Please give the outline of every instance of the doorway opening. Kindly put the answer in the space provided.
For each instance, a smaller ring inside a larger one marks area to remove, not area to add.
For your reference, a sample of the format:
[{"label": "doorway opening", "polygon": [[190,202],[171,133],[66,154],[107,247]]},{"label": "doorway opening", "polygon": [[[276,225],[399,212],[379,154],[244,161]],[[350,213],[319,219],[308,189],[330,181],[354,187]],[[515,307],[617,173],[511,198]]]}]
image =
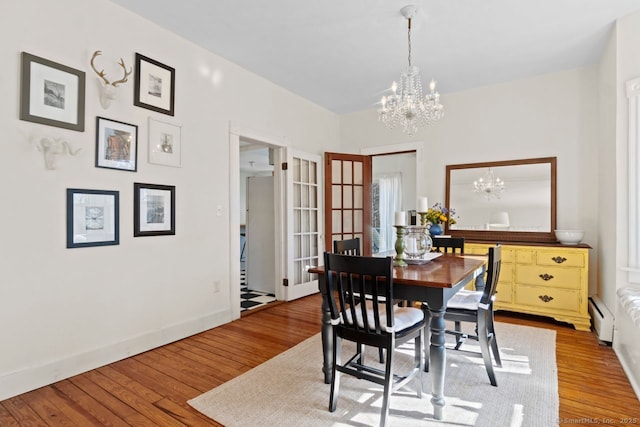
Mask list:
[{"label": "doorway opening", "polygon": [[275,239],[276,185],[274,174],[275,148],[265,143],[240,138],[239,154],[240,174],[240,231],[240,309],[241,315],[252,310],[256,310],[276,301],[276,255],[270,248]]},{"label": "doorway opening", "polygon": [[396,238],[396,231],[393,225],[395,211],[408,212],[416,209],[417,192],[416,187],[417,180],[416,175],[416,151],[372,155],[372,193],[371,198],[372,220],[372,237],[371,241],[373,254],[393,252]]}]

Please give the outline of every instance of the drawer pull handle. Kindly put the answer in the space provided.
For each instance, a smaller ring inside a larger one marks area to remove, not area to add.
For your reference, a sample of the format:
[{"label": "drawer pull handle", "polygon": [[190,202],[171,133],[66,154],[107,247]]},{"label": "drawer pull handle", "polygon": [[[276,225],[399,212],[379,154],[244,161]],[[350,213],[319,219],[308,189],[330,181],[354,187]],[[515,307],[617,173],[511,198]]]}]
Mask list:
[{"label": "drawer pull handle", "polygon": [[546,274],[540,274],[539,276],[542,280],[547,281],[548,281],[554,278],[554,277],[555,276],[544,273]]},{"label": "drawer pull handle", "polygon": [[547,303],[553,300],[554,298],[550,296],[546,295],[540,295],[538,298],[544,302]]},{"label": "drawer pull handle", "polygon": [[550,258],[555,262],[559,264],[560,264],[566,261],[567,259],[564,257],[557,256],[555,257]]}]

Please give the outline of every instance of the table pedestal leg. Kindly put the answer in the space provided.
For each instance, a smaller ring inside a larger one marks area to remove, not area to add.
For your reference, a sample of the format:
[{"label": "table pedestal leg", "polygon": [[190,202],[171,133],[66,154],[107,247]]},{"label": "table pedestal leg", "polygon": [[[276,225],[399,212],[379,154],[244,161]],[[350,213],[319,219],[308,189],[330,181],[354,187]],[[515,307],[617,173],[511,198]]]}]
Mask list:
[{"label": "table pedestal leg", "polygon": [[446,361],[445,334],[445,322],[444,317],[445,309],[430,309],[431,318],[430,323],[431,336],[430,355],[430,370],[432,378],[432,395],[431,402],[433,406],[435,419],[441,420],[443,416],[443,412],[445,404],[444,395],[444,385]]}]

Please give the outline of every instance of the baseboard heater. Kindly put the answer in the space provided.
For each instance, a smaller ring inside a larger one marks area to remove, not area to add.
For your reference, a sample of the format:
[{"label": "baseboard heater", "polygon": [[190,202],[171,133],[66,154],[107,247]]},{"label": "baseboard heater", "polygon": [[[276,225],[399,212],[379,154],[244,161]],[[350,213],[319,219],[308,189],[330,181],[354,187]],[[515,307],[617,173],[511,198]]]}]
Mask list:
[{"label": "baseboard heater", "polygon": [[588,310],[592,319],[593,328],[599,340],[607,343],[611,343],[613,338],[614,322],[614,318],[611,312],[606,307],[599,297],[594,295],[588,299]]}]

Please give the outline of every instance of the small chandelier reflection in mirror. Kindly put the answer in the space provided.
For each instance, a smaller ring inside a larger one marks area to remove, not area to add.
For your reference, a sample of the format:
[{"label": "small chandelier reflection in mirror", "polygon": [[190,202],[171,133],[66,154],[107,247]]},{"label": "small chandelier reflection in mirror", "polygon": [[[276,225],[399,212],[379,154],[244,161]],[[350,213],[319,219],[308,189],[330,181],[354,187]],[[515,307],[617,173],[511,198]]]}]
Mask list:
[{"label": "small chandelier reflection in mirror", "polygon": [[491,168],[488,169],[484,176],[481,177],[473,183],[473,191],[477,193],[482,193],[487,200],[494,198],[498,199],[505,190],[505,185],[503,180],[498,177],[495,177],[493,172]]},{"label": "small chandelier reflection in mirror", "polygon": [[430,93],[423,97],[421,79],[419,68],[412,65],[411,46],[411,21],[417,10],[416,5],[409,5],[401,8],[401,14],[408,20],[408,68],[401,73],[399,85],[395,80],[391,85],[392,94],[388,96],[383,96],[381,100],[381,107],[378,111],[379,120],[391,129],[400,124],[404,132],[411,136],[418,131],[418,126],[429,125],[443,117],[443,106],[439,101],[440,96],[436,89],[436,84],[433,79],[429,85]]}]

